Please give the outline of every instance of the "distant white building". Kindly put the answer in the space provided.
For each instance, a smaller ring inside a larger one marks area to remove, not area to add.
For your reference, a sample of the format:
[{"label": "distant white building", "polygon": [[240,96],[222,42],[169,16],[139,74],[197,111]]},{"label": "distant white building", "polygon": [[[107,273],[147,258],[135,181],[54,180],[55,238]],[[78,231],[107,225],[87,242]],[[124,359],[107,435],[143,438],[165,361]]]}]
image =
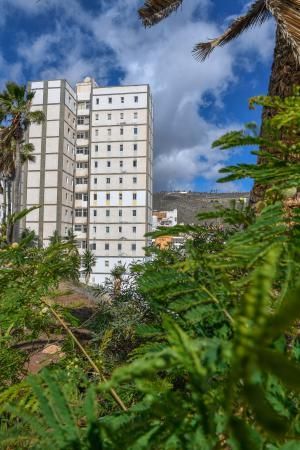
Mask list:
[{"label": "distant white building", "polygon": [[153,211],[152,216],[152,226],[153,230],[157,229],[160,225],[161,226],[169,227],[177,225],[177,209],[172,209],[174,210],[166,211]]},{"label": "distant white building", "polygon": [[84,81],[77,84],[75,92],[65,80],[30,82],[30,88],[35,91],[32,108],[45,111],[46,121],[40,125],[31,125],[29,132],[29,141],[35,145],[35,162],[29,162],[25,170],[23,205],[29,207],[40,203],[41,208],[29,214],[26,218],[24,226],[35,230],[46,246],[49,241],[49,237],[55,230],[62,236],[67,235],[69,229],[73,229],[76,234],[80,251],[90,248],[96,256],[96,265],[91,276],[91,283],[102,283],[116,264],[127,264],[144,258],[144,248],[149,242],[144,235],[151,230],[152,214],[153,119],[152,99],[149,86],[145,85],[99,87],[93,79],[86,77]]}]

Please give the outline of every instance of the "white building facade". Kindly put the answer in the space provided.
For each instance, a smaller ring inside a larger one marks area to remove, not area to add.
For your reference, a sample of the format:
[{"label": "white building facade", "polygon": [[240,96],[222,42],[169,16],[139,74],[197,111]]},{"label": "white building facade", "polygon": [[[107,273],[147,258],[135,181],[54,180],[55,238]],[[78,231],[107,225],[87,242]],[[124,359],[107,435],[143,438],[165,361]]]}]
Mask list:
[{"label": "white building facade", "polygon": [[31,89],[36,91],[33,108],[42,109],[46,114],[45,124],[30,126],[29,139],[35,146],[37,157],[35,163],[29,163],[25,176],[24,203],[27,207],[37,204],[43,205],[40,209],[30,214],[26,220],[26,227],[34,229],[46,246],[51,235],[55,229],[62,236],[67,234],[69,228],[74,229],[81,253],[88,248],[96,255],[96,265],[91,276],[91,283],[103,283],[114,267],[120,264],[127,266],[134,261],[142,260],[144,256],[144,247],[149,243],[144,234],[151,230],[152,212],[153,121],[153,108],[149,85],[99,87],[93,79],[87,77],[83,82],[77,83],[75,93],[65,80],[31,83]]},{"label": "white building facade", "polygon": [[24,226],[35,231],[43,245],[48,245],[50,236],[56,231],[59,235],[64,236],[73,227],[74,215],[73,207],[74,203],[75,148],[76,140],[76,113],[77,107],[76,94],[70,85],[64,80],[54,80],[52,81],[42,81],[30,83],[30,89],[35,92],[32,104],[32,110],[42,110],[45,115],[45,121],[41,124],[32,124],[29,129],[28,139],[34,146],[34,161],[28,162],[25,168],[23,181],[24,185],[23,191],[23,205],[28,208],[40,204],[40,208],[33,211],[26,216]]}]

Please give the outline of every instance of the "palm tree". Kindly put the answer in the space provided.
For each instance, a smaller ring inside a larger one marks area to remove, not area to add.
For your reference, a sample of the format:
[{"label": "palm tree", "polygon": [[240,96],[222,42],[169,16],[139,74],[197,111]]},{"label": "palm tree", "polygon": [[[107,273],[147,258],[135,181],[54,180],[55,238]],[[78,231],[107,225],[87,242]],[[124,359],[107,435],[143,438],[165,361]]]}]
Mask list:
[{"label": "palm tree", "polygon": [[123,276],[126,272],[126,267],[123,265],[117,265],[111,270],[111,274],[113,278],[113,297],[116,298],[120,295],[122,286]]},{"label": "palm tree", "polygon": [[[25,86],[20,86],[13,82],[7,82],[4,91],[0,93],[0,118],[5,127],[1,129],[0,142],[0,150],[2,154],[5,151],[9,152],[10,161],[13,166],[12,175],[13,186],[12,205],[12,212],[18,214],[21,208],[21,187],[22,165],[32,152],[34,146],[25,144],[25,134],[28,128],[31,123],[41,123],[44,119],[44,115],[42,111],[31,111],[31,105],[34,93],[27,90]],[[19,230],[19,226],[17,223],[14,229],[14,240],[18,240]]]},{"label": "palm tree", "polygon": [[25,243],[28,248],[35,248],[40,247],[42,246],[40,240],[38,236],[35,232],[34,230],[31,230],[27,228],[26,228],[22,231],[21,236],[21,240]]},{"label": "palm tree", "polygon": [[62,238],[57,230],[56,229],[50,237],[49,236],[49,241],[50,245],[55,245],[62,242]]},{"label": "palm tree", "polygon": [[[269,86],[268,95],[275,96],[286,97],[292,94],[294,85],[300,85],[300,0],[255,0],[251,4],[246,13],[233,21],[221,36],[204,43],[200,43],[196,44],[193,51],[196,58],[202,61],[206,59],[215,48],[227,44],[239,36],[248,29],[257,25],[260,25],[273,16],[277,24],[275,50]],[[143,24],[147,27],[151,26],[161,21],[179,8],[183,4],[183,0],[147,0],[142,8],[139,9],[139,14]],[[262,187],[257,185],[252,192],[252,202],[254,203],[260,199],[264,190]],[[272,114],[272,111],[266,109],[263,114],[263,120]],[[264,128],[262,125],[262,133]]]},{"label": "palm tree", "polygon": [[92,272],[93,267],[96,265],[96,258],[92,251],[91,252],[88,248],[83,254],[81,258],[81,263],[83,268],[83,272],[85,276],[85,284],[88,284],[90,276]]}]

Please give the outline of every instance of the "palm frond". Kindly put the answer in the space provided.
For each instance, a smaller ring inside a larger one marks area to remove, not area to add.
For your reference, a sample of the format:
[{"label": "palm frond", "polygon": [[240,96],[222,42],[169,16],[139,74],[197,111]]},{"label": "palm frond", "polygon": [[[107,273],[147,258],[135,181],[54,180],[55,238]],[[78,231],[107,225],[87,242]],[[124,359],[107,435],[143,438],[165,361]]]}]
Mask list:
[{"label": "palm frond", "polygon": [[280,30],[286,39],[290,44],[298,64],[300,64],[300,0],[270,0],[268,3],[268,8],[275,18],[278,24]]},{"label": "palm frond", "polygon": [[250,7],[247,13],[234,20],[224,33],[220,36],[208,42],[202,43],[198,43],[194,48],[193,52],[198,60],[204,61],[215,48],[219,46],[222,46],[228,43],[232,40],[236,38],[246,30],[254,26],[259,25],[266,21],[271,15],[268,9],[266,0],[256,0]]},{"label": "palm frond", "polygon": [[146,0],[144,7],[140,8],[138,12],[141,19],[145,27],[149,27],[156,24],[168,16],[179,8],[182,4],[183,0]]},{"label": "palm frond", "polygon": [[35,155],[33,153],[35,149],[34,145],[32,143],[22,144],[21,155],[21,159],[22,163],[26,163],[24,162],[29,161],[34,162],[36,158],[35,159]]}]

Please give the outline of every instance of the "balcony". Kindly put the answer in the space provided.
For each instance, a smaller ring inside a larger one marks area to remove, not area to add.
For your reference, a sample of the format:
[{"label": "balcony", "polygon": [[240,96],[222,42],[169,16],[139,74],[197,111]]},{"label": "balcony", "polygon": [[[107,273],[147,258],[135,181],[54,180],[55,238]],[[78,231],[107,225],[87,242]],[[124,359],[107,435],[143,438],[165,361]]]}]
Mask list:
[{"label": "balcony", "polygon": [[88,206],[88,201],[80,200],[75,200],[75,208],[87,208]]},{"label": "balcony", "polygon": [[88,185],[86,184],[76,184],[75,187],[75,193],[87,193],[88,191]]},{"label": "balcony", "polygon": [[76,168],[76,177],[88,177],[88,173],[89,169],[87,168]]},{"label": "balcony", "polygon": [[88,162],[89,160],[89,155],[87,154],[76,154],[76,161],[81,162]]}]

